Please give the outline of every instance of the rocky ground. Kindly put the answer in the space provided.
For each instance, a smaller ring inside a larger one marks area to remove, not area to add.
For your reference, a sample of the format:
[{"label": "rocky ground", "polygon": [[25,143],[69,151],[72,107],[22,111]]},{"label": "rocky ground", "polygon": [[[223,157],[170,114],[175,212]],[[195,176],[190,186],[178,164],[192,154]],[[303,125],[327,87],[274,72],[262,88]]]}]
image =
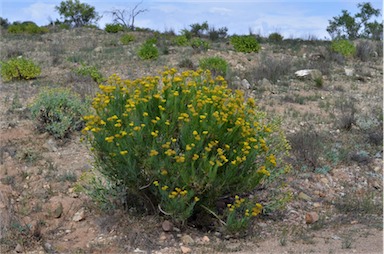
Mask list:
[{"label": "rocky ground", "polygon": [[[119,42],[120,34],[109,34],[95,29],[78,29],[35,36],[12,36],[6,34],[0,38],[1,60],[20,55],[33,59],[42,66],[42,76],[34,80],[0,83],[0,253],[301,253],[383,253],[382,193],[383,179],[382,115],[383,89],[382,51],[370,42],[360,42],[370,49],[366,59],[361,56],[350,59],[343,59],[330,53],[327,42],[288,40],[280,44],[262,43],[262,52],[246,54],[237,53],[225,42],[212,42],[210,50],[200,52],[191,48],[168,45],[165,38],[159,46],[161,53],[159,59],[152,61],[141,61],[135,52],[149,33],[134,33],[137,40],[126,46]],[[71,88],[84,97],[95,92],[98,87],[91,78],[78,75],[73,71],[83,63],[96,66],[105,77],[115,73],[131,79],[146,75],[156,75],[164,66],[177,67],[188,58],[196,68],[199,58],[217,55],[227,60],[231,68],[226,78],[235,87],[256,98],[261,109],[282,118],[284,130],[292,144],[292,170],[286,177],[286,190],[293,194],[292,200],[283,210],[258,217],[245,237],[236,237],[217,232],[204,232],[189,226],[178,228],[159,215],[144,215],[122,207],[107,212],[97,207],[91,198],[75,189],[85,173],[93,169],[92,158],[85,143],[80,142],[81,134],[76,133],[66,140],[58,140],[45,133],[39,133],[28,109],[41,88],[54,85]],[[317,69],[307,77],[298,77],[295,72],[304,69]],[[316,157],[315,167],[302,159],[303,155]],[[316,135],[310,139],[304,133],[315,129]],[[312,152],[305,155],[303,147]],[[316,80],[319,76],[322,81],[320,85]]]}]

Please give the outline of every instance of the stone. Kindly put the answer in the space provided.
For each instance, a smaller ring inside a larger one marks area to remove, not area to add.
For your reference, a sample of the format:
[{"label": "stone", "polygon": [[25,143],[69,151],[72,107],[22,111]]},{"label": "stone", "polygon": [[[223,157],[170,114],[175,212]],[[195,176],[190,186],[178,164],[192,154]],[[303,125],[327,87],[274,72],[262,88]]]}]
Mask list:
[{"label": "stone", "polygon": [[322,74],[320,70],[314,69],[304,69],[295,72],[295,75],[300,78],[308,78],[312,80],[321,79],[322,79]]},{"label": "stone", "polygon": [[53,207],[56,207],[53,212],[52,215],[55,218],[60,218],[63,212],[63,206],[61,202],[59,202]]},{"label": "stone", "polygon": [[348,67],[344,67],[345,75],[350,77],[354,76],[355,70],[352,68]]},{"label": "stone", "polygon": [[204,236],[202,239],[202,242],[205,243],[209,243],[210,241],[209,237],[208,236]]},{"label": "stone", "polygon": [[85,210],[82,206],[82,208],[76,212],[72,219],[73,221],[78,222],[85,219]]},{"label": "stone", "polygon": [[18,253],[22,253],[23,251],[23,247],[19,244],[17,244],[15,248],[15,252]]},{"label": "stone", "polygon": [[43,144],[43,148],[47,149],[50,152],[57,152],[58,148],[57,150],[57,145],[55,141],[51,138],[49,139]]},{"label": "stone", "polygon": [[181,252],[184,254],[191,253],[192,249],[191,251],[191,248],[184,246],[179,247],[181,248]]},{"label": "stone", "polygon": [[99,53],[103,51],[103,49],[100,45],[99,47],[97,47],[93,50],[97,53]]},{"label": "stone", "polygon": [[319,220],[319,215],[315,212],[308,212],[307,214],[306,212],[305,219],[306,224],[312,224]]},{"label": "stone", "polygon": [[162,224],[162,228],[164,232],[169,232],[173,230],[173,223],[167,220],[165,220]]},{"label": "stone", "polygon": [[264,78],[259,82],[261,86],[266,87],[268,87],[272,86],[271,82],[267,79],[265,78]]},{"label": "stone", "polygon": [[241,81],[241,86],[245,89],[249,90],[251,87],[250,82],[249,84],[248,80],[244,79]]},{"label": "stone", "polygon": [[181,237],[181,242],[186,245],[189,245],[194,243],[195,242],[191,236],[186,234]]},{"label": "stone", "polygon": [[299,198],[306,201],[310,201],[313,199],[311,197],[306,194],[302,192],[300,192],[298,196],[298,198]]}]

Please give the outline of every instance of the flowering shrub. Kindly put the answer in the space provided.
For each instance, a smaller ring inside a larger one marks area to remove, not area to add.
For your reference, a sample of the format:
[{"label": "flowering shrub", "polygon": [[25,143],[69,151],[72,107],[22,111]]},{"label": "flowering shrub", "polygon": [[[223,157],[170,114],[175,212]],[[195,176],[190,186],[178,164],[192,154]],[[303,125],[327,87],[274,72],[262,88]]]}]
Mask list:
[{"label": "flowering shrub", "polygon": [[347,57],[355,55],[356,51],[356,47],[350,41],[346,40],[334,40],[336,41],[332,41],[331,48],[334,52],[339,53],[345,57]]},{"label": "flowering shrub", "polygon": [[4,81],[10,81],[14,79],[26,79],[26,80],[35,78],[40,75],[41,71],[40,67],[36,65],[33,61],[22,57],[17,57],[19,58],[13,58],[9,60],[6,62],[1,62],[1,76]]},{"label": "flowering shrub", "polygon": [[242,199],[233,203],[228,202],[226,212],[222,214],[217,210],[216,203],[222,197],[234,197],[238,194],[249,192],[268,178],[272,179],[283,172],[281,165],[281,156],[286,150],[286,142],[279,130],[279,122],[267,120],[265,113],[258,111],[252,98],[245,101],[242,92],[229,90],[225,81],[220,75],[213,80],[210,71],[186,71],[178,74],[174,68],[163,72],[161,76],[147,77],[135,80],[123,80],[115,75],[111,76],[106,85],[100,85],[101,90],[93,100],[94,114],[85,116],[86,126],[83,131],[92,146],[97,168],[108,179],[126,187],[128,192],[142,196],[144,200],[149,200],[155,207],[178,222],[184,222],[194,214],[204,212],[211,214],[228,226],[238,223],[243,224],[248,222],[250,217],[255,216],[261,212],[263,206],[254,200]]},{"label": "flowering shrub", "polygon": [[230,38],[230,42],[234,47],[234,49],[238,52],[248,53],[253,52],[258,52],[261,48],[255,37],[251,36],[239,36],[235,35]]}]

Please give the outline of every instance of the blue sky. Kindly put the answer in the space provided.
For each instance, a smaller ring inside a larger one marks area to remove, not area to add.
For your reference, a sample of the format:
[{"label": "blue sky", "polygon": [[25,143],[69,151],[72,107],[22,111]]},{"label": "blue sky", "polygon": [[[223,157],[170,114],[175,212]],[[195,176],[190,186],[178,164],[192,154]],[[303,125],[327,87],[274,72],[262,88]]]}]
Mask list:
[{"label": "blue sky", "polygon": [[[135,26],[146,27],[161,31],[172,29],[177,32],[184,28],[190,28],[189,24],[207,22],[216,28],[227,27],[229,34],[248,34],[250,30],[261,35],[266,36],[274,32],[278,32],[286,38],[293,38],[315,36],[320,39],[329,38],[326,28],[333,16],[341,15],[341,10],[345,9],[354,15],[357,11],[357,4],[365,0],[327,0],[323,1],[315,0],[231,0],[213,0],[209,1],[199,0],[143,0],[139,8],[149,10],[136,17]],[[17,21],[33,21],[39,25],[46,25],[50,20],[56,20],[59,16],[54,7],[60,4],[61,0],[1,0],[0,11],[0,17],[7,18],[10,22]],[[112,17],[106,13],[114,9],[131,9],[140,1],[111,0],[107,1],[93,0],[79,0],[95,7],[97,12],[104,17],[98,23],[100,28],[104,28],[105,23],[111,23]],[[374,8],[383,9],[383,1],[371,1]]]}]

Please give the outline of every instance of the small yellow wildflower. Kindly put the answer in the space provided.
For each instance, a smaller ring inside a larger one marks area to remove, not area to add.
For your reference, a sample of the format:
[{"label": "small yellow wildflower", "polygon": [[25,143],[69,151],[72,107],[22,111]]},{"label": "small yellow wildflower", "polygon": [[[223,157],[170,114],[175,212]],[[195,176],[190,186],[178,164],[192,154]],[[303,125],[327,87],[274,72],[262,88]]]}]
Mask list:
[{"label": "small yellow wildflower", "polygon": [[199,157],[199,155],[195,154],[194,154],[192,158],[192,160],[196,161]]},{"label": "small yellow wildflower", "polygon": [[120,151],[120,154],[123,155],[127,154],[129,152],[125,150],[124,151]]},{"label": "small yellow wildflower", "polygon": [[154,156],[158,155],[158,152],[155,150],[151,150],[149,154],[149,156]]},{"label": "small yellow wildflower", "polygon": [[161,175],[167,175],[168,174],[167,170],[163,169],[161,172]]},{"label": "small yellow wildflower", "polygon": [[159,182],[158,181],[154,181],[153,183],[155,186],[159,186]]},{"label": "small yellow wildflower", "polygon": [[164,187],[163,185],[161,189],[164,191],[166,191],[169,187],[165,185]]},{"label": "small yellow wildflower", "polygon": [[194,202],[198,202],[200,200],[196,195],[194,198]]}]

